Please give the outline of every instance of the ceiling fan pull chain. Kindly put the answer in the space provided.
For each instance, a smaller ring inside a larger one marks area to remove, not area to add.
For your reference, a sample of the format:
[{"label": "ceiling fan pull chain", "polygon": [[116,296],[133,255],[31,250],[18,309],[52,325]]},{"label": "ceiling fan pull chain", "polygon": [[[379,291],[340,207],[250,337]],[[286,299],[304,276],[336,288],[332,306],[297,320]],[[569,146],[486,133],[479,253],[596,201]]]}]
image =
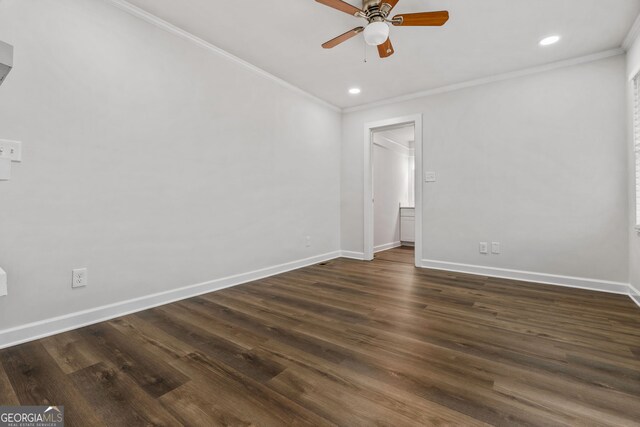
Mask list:
[{"label": "ceiling fan pull chain", "polygon": [[367,63],[367,46],[366,42],[363,43],[364,49],[364,63]]}]

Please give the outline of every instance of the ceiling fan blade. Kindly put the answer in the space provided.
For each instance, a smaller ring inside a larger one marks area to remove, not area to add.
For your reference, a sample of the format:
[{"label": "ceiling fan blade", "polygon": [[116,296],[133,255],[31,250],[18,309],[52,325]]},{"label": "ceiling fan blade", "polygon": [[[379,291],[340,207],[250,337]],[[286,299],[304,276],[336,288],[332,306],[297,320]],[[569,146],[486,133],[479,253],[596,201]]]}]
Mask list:
[{"label": "ceiling fan blade", "polygon": [[332,48],[346,41],[360,33],[364,31],[364,27],[357,27],[327,42],[322,45],[323,48],[328,49]]},{"label": "ceiling fan blade", "polygon": [[390,38],[389,38],[382,44],[377,46],[378,48],[379,56],[382,58],[386,58],[394,54],[394,49],[390,40]]},{"label": "ceiling fan blade", "polygon": [[399,1],[400,0],[382,0],[381,4],[380,5],[380,11],[385,15],[383,16],[388,16],[388,13],[396,6]]},{"label": "ceiling fan blade", "polygon": [[392,20],[393,25],[398,26],[442,26],[448,21],[449,17],[448,11],[440,11],[436,12],[430,12],[406,14],[395,15]]},{"label": "ceiling fan blade", "polygon": [[325,5],[330,7],[357,17],[366,17],[366,13],[359,8],[352,5],[341,0],[315,0],[318,2]]}]

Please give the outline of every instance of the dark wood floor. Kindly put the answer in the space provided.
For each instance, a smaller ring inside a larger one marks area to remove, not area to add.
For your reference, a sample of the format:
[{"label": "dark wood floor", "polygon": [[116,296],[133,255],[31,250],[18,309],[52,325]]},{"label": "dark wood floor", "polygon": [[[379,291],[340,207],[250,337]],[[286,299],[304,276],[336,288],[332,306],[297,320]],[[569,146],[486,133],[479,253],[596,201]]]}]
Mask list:
[{"label": "dark wood floor", "polygon": [[64,404],[67,426],[212,425],[246,426],[323,425],[361,426],[378,425],[640,425],[640,310],[627,297],[460,274],[414,269],[411,250],[396,249],[379,254],[372,263],[340,259],[0,351],[0,404]]}]

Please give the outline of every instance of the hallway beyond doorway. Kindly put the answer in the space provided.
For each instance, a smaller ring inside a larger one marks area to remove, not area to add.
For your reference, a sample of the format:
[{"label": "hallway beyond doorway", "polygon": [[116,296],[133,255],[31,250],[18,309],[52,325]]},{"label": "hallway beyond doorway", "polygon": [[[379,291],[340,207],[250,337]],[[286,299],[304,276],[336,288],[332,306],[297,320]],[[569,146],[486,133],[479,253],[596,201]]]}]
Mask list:
[{"label": "hallway beyond doorway", "polygon": [[384,261],[401,263],[414,265],[414,247],[410,246],[401,246],[388,250],[379,252],[374,254],[374,259]]}]

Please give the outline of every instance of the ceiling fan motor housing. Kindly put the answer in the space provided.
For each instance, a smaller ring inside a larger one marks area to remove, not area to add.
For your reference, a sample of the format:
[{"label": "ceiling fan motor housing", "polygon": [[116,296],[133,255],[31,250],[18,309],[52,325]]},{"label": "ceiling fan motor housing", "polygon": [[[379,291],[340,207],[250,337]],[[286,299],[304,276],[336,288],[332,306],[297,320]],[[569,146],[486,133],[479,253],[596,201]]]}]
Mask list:
[{"label": "ceiling fan motor housing", "polygon": [[369,22],[384,21],[385,17],[380,9],[380,5],[381,1],[379,0],[363,0],[363,10],[366,12]]},{"label": "ceiling fan motor housing", "polygon": [[367,10],[371,7],[376,6],[376,7],[379,6],[380,2],[380,0],[363,0],[363,7],[362,9],[366,11]]}]

